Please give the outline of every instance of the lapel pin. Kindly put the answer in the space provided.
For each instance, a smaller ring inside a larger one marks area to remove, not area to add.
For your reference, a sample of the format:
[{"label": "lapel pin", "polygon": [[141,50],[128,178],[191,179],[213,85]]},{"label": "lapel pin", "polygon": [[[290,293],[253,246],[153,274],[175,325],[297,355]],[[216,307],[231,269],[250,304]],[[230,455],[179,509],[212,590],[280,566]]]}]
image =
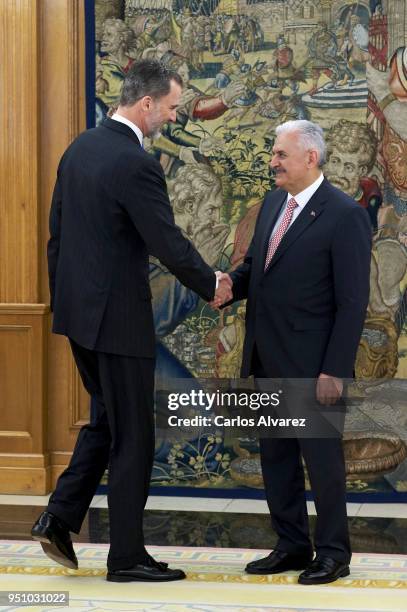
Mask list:
[{"label": "lapel pin", "polygon": [[311,216],[316,216],[316,213],[313,209],[310,213]]}]

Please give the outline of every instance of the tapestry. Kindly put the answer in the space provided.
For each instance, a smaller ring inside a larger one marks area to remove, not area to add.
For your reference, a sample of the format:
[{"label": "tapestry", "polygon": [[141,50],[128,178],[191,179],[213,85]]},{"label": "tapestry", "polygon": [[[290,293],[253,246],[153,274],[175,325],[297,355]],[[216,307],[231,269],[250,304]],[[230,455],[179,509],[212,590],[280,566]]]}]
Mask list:
[{"label": "tapestry", "polygon": [[[232,271],[243,261],[264,195],[274,184],[268,168],[277,125],[291,119],[310,119],[323,127],[329,153],[323,172],[332,183],[355,199],[369,214],[373,237],[370,304],[356,362],[356,377],[364,382],[364,391],[377,384],[388,385],[388,403],[379,408],[398,415],[399,432],[407,426],[406,403],[398,400],[406,390],[407,366],[406,306],[407,302],[407,6],[405,0],[157,0],[95,0],[95,124],[116,109],[123,79],[135,59],[156,58],[182,75],[184,88],[175,123],[165,125],[159,138],[145,141],[144,146],[163,166],[176,222],[214,270]],[[217,313],[190,290],[181,285],[158,260],[151,259],[150,272],[157,340],[157,378],[236,378],[239,374],[245,327],[245,302],[237,303]],[[152,483],[156,485],[231,489],[241,487],[263,488],[257,443],[250,439],[228,439],[228,435],[204,435],[176,443],[158,439]],[[407,492],[407,441],[404,436],[366,433],[344,439],[349,492]]]}]

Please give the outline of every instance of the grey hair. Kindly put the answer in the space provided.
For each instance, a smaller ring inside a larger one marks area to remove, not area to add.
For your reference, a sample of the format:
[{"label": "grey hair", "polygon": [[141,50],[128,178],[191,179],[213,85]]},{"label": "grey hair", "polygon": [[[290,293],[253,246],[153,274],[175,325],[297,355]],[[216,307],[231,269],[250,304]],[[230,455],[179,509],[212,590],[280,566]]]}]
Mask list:
[{"label": "grey hair", "polygon": [[284,133],[298,132],[300,141],[306,150],[313,149],[318,152],[318,166],[321,167],[326,163],[326,146],[322,129],[318,124],[305,120],[292,120],[277,126],[276,131],[277,136]]},{"label": "grey hair", "polygon": [[182,78],[177,72],[166,67],[157,60],[144,59],[133,63],[125,76],[120,97],[120,105],[125,106],[131,106],[145,96],[150,96],[155,100],[167,95],[170,91],[171,87],[171,81],[175,81],[181,88],[183,84]]}]

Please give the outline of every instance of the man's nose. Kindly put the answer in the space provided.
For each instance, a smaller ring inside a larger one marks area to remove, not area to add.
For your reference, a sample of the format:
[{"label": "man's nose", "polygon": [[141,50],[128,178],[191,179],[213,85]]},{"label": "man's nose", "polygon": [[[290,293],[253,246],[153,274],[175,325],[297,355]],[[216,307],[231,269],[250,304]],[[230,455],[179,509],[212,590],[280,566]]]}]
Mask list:
[{"label": "man's nose", "polygon": [[170,113],[169,121],[174,122],[176,121],[176,110],[175,110]]},{"label": "man's nose", "polygon": [[278,164],[278,158],[277,160],[276,156],[273,156],[270,161],[269,164],[270,167],[273,168],[277,166]]}]

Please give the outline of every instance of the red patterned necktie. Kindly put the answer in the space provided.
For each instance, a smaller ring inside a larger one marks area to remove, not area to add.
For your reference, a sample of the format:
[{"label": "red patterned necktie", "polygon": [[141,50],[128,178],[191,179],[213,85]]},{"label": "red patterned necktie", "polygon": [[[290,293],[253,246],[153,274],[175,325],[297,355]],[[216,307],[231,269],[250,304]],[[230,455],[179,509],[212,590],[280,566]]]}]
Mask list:
[{"label": "red patterned necktie", "polygon": [[293,215],[294,210],[298,205],[294,198],[290,198],[290,200],[288,201],[286,209],[280,223],[275,232],[270,239],[266,258],[265,263],[264,270],[267,270],[271,260],[276,251],[278,246],[281,241],[291,222]]}]

